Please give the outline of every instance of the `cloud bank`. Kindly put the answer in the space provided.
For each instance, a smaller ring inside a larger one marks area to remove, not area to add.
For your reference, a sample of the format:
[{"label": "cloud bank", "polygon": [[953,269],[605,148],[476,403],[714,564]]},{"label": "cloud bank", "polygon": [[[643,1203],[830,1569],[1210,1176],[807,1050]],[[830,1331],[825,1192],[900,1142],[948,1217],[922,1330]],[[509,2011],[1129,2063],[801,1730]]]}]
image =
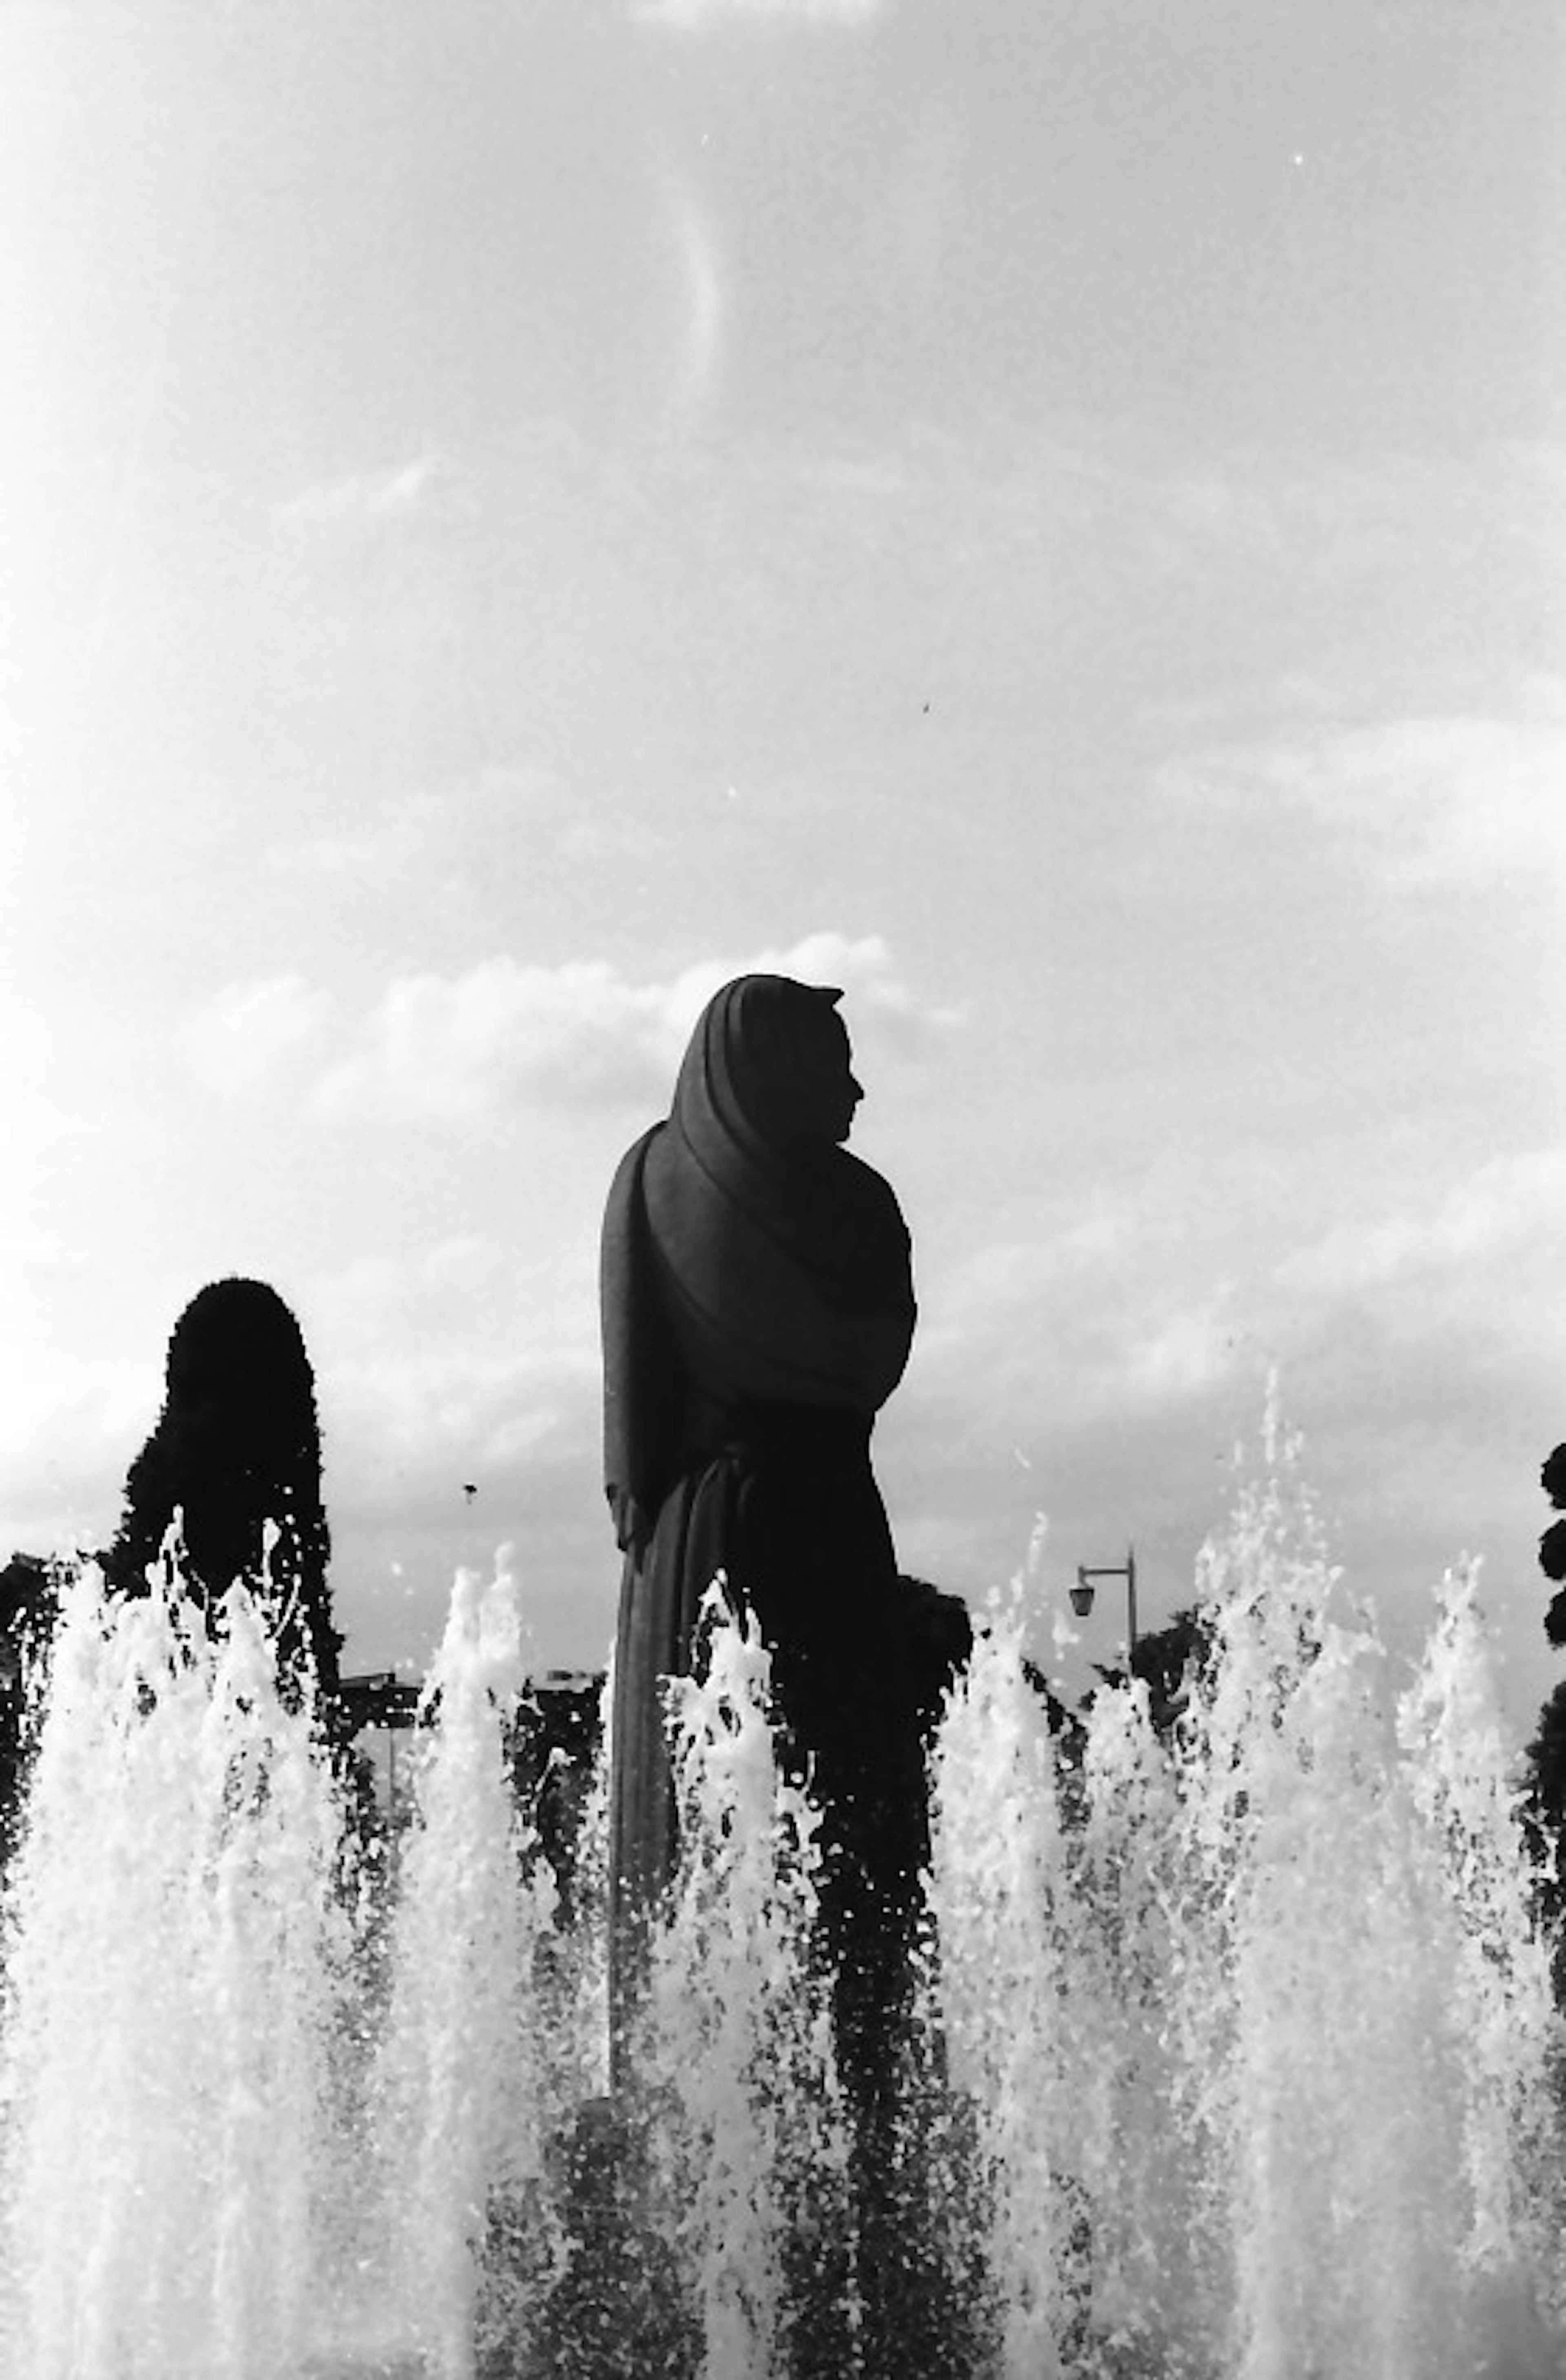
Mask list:
[{"label": "cloud bank", "polygon": [[314,1098],[319,1111],[334,1120],[477,1122],[521,1102],[577,1108],[665,1100],[678,1060],[703,1004],[722,983],[740,972],[775,972],[842,986],[904,1040],[951,1022],[950,1013],[927,1008],[900,976],[885,941],[823,930],[788,946],[692,963],[670,978],[637,983],[606,960],[574,961],[552,967],[527,965],[504,953],[485,959],[458,976],[418,975],[391,982],[359,1033],[356,1050],[322,1077]]},{"label": "cloud bank", "polygon": [[327,995],[295,973],[223,988],[186,1026],[183,1038],[187,1056],[200,1082],[224,1095],[256,1091],[275,1075],[284,1061],[312,1039],[324,1022],[330,1005]]},{"label": "cloud bank", "polygon": [[1363,725],[1311,727],[1261,744],[1216,748],[1166,767],[1157,780],[1162,795],[1181,805],[1237,812],[1263,808],[1293,811],[1316,827],[1345,860],[1377,865],[1388,883],[1409,890],[1465,889],[1500,878],[1546,880],[1566,891],[1566,682],[1544,678],[1528,684],[1511,710],[1417,714]]},{"label": "cloud bank", "polygon": [[[700,1009],[722,983],[742,973],[769,971],[844,989],[856,1014],[904,1054],[960,1022],[960,1011],[926,1002],[902,976],[885,938],[821,929],[791,943],[693,961],[671,977],[638,982],[606,959],[582,959],[547,967],[497,953],[455,974],[424,972],[395,978],[348,1033],[344,1052],[317,1072],[308,1100],[315,1114],[334,1123],[479,1122],[518,1105],[575,1110],[663,1099]],[[301,1052],[320,1040],[334,1009],[326,992],[292,974],[226,986],[188,1021],[181,1035],[187,1062],[205,1087],[230,1099],[259,1095],[277,1087]]]}]

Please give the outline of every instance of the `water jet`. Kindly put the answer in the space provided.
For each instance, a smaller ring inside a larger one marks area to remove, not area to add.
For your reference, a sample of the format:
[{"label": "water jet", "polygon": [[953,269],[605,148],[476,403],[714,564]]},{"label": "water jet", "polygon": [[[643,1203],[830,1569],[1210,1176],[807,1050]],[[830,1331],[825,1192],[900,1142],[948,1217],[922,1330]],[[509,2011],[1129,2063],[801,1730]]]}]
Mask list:
[{"label": "water jet", "polygon": [[[417,1817],[394,1907],[382,1874],[344,1852],[342,1796],[307,1713],[285,1706],[256,1604],[234,1588],[218,1632],[188,1624],[173,1568],[150,1597],[111,1600],[88,1569],[66,1601],[5,1916],[0,2364],[27,2380],[557,2380],[662,2366],[732,2380],[820,2369],[823,2295],[837,2374],[878,2368],[863,2310],[868,2240],[845,2213],[851,2143],[809,1938],[812,1811],[770,1759],[765,1652],[741,1630],[718,1631],[710,1670],[675,1698],[687,1866],[660,1937],[636,2107],[607,2097],[604,1987],[589,1861],[577,1924],[557,1925],[549,1876],[507,1789],[504,1729],[524,1673],[519,1589],[507,1559],[490,1583],[459,1576],[417,1741]],[[1077,1755],[1052,1737],[1023,1656],[1027,1589],[995,1594],[934,1749],[931,1940],[921,2021],[932,2057],[886,2169],[917,2199],[921,2274],[960,2295],[962,2369],[986,2380],[1544,2380],[1566,2353],[1560,2043],[1472,1567],[1443,1583],[1420,1664],[1401,1689],[1373,1621],[1332,1571],[1290,1460],[1274,1451],[1202,1558],[1215,1655],[1175,1728],[1158,1730],[1138,1681],[1098,1694]]]}]

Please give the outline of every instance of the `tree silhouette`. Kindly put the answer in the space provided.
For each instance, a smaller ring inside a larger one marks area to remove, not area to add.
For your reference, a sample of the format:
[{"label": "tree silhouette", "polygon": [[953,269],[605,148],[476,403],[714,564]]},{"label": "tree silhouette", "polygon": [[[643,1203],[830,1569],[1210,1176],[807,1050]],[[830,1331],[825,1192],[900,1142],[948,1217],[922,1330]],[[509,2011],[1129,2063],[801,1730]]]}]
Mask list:
[{"label": "tree silhouette", "polygon": [[[1524,1755],[1520,1813],[1536,1875],[1536,1909],[1552,1941],[1552,1973],[1557,2006],[1566,2008],[1566,1943],[1560,1922],[1566,1913],[1566,1849],[1561,1837],[1566,1815],[1566,1680],[1557,1684],[1539,1713],[1538,1731]],[[1566,1518],[1553,1523],[1541,1536],[1538,1560],[1546,1577],[1560,1587],[1548,1607],[1543,1626],[1548,1642],[1559,1649],[1566,1642]],[[1566,1443],[1556,1446],[1542,1465],[1539,1481],[1554,1510],[1566,1510]]]},{"label": "tree silhouette", "polygon": [[[165,1398],[157,1425],[127,1472],[122,1524],[103,1564],[111,1586],[125,1594],[141,1594],[176,1508],[181,1513],[188,1595],[212,1616],[221,1594],[238,1577],[265,1597],[275,1634],[280,1682],[292,1698],[312,1671],[325,1701],[336,1693],[341,1636],[333,1625],[327,1573],[330,1540],[321,1493],[321,1451],[312,1373],[298,1324],[281,1296],[261,1281],[233,1278],[204,1286],[177,1319],[167,1349]],[[279,1532],[268,1560],[263,1551],[267,1523]]]},{"label": "tree silhouette", "polygon": [[20,1814],[35,1747],[37,1683],[45,1667],[58,1615],[61,1585],[69,1570],[65,1562],[15,1552],[0,1571],[0,1872],[8,1864],[18,1840]]},{"label": "tree silhouette", "polygon": [[[1552,1523],[1540,1538],[1538,1560],[1545,1575],[1560,1588],[1547,1610],[1544,1625],[1548,1640],[1557,1648],[1566,1645],[1566,1518]],[[1566,1511],[1566,1443],[1556,1446],[1541,1468],[1540,1482],[1555,1511]]]},{"label": "tree silhouette", "polygon": [[[1143,1632],[1136,1639],[1132,1663],[1133,1674],[1147,1685],[1151,1718],[1158,1733],[1165,1735],[1185,1708],[1190,1686],[1207,1667],[1212,1656],[1212,1628],[1209,1615],[1197,1606],[1187,1606],[1176,1611],[1162,1628]],[[1094,1664],[1096,1674],[1112,1688],[1124,1684],[1127,1676],[1123,1666]]]},{"label": "tree silhouette", "polygon": [[1562,1841],[1562,1824],[1566,1817],[1566,1679],[1559,1682],[1540,1710],[1537,1733],[1524,1753],[1519,1811],[1527,1845],[1536,1865],[1536,1910],[1551,1941],[1553,1987],[1558,2007],[1566,2007],[1566,1938],[1561,1937],[1560,1920],[1566,1910],[1566,1847]]},{"label": "tree silhouette", "polygon": [[973,1629],[966,1604],[960,1597],[910,1573],[899,1573],[900,1608],[907,1633],[920,1734],[928,1748],[939,1724],[946,1695],[960,1676],[973,1651]]}]

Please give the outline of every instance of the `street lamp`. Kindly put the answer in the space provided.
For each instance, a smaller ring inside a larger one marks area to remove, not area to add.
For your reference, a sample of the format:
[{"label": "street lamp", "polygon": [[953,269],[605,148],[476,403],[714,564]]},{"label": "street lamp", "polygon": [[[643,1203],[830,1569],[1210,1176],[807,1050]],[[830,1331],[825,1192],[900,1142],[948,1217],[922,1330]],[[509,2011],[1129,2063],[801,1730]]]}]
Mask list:
[{"label": "street lamp", "polygon": [[1076,1583],[1069,1590],[1072,1609],[1079,1617],[1086,1617],[1092,1609],[1095,1593],[1094,1581],[1105,1577],[1123,1577],[1126,1583],[1127,1609],[1126,1668],[1128,1675],[1133,1672],[1135,1650],[1137,1640],[1136,1572],[1134,1548],[1128,1546],[1125,1564],[1118,1566],[1076,1566]]}]

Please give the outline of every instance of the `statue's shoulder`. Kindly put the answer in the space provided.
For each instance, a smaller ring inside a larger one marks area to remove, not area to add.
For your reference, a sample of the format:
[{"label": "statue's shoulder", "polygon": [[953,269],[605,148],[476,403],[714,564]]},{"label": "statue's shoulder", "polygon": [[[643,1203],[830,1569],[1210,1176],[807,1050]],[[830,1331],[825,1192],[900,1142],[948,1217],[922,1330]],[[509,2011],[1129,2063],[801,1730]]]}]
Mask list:
[{"label": "statue's shoulder", "polygon": [[666,1131],[666,1122],[661,1120],[649,1127],[628,1148],[618,1161],[613,1180],[610,1194],[611,1206],[627,1193],[640,1176],[649,1149]]},{"label": "statue's shoulder", "polygon": [[864,1160],[848,1148],[839,1147],[834,1153],[834,1160],[844,1180],[852,1180],[862,1186],[862,1195],[868,1197],[875,1196],[895,1207],[897,1202],[891,1184],[884,1176]]},{"label": "statue's shoulder", "polygon": [[625,1268],[634,1262],[645,1231],[644,1184],[647,1156],[663,1127],[656,1123],[637,1138],[620,1159],[606,1196],[601,1225],[602,1265],[606,1282],[617,1281]]},{"label": "statue's shoulder", "polygon": [[885,1177],[853,1152],[840,1148],[834,1152],[834,1169],[841,1196],[867,1224],[894,1224],[906,1239],[907,1230],[897,1197]]}]

